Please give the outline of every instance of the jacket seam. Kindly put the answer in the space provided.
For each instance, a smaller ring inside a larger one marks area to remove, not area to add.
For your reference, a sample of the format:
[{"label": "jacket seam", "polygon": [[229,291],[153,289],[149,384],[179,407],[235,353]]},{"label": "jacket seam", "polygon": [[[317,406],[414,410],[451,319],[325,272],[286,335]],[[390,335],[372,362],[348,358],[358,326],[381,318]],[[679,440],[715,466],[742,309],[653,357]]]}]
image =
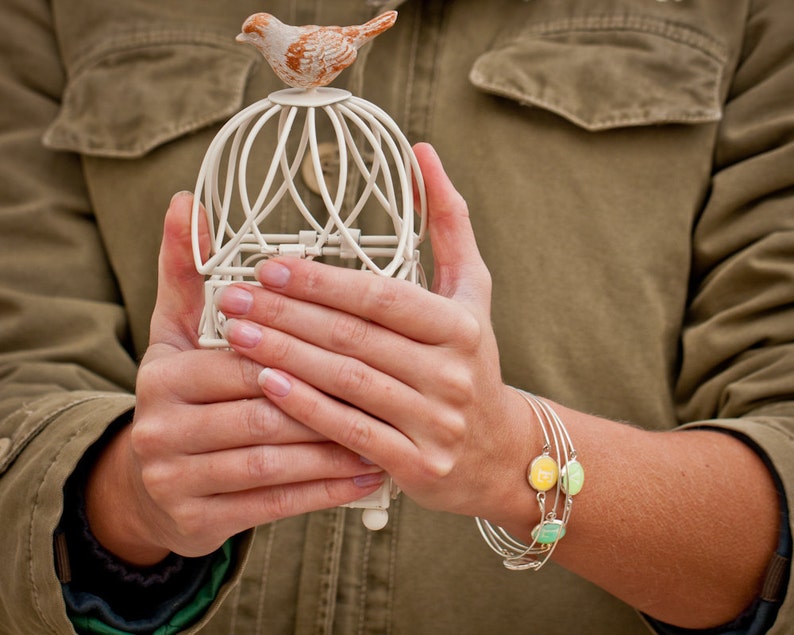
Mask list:
[{"label": "jacket seam", "polygon": [[372,535],[370,531],[366,533],[361,568],[361,577],[359,587],[359,616],[357,629],[356,631],[357,635],[364,635],[366,625],[368,586],[368,580],[372,543]]},{"label": "jacket seam", "polygon": [[[751,410],[737,419],[750,419],[756,417],[785,417],[790,418],[794,416],[792,412],[792,406],[791,402],[785,403],[777,403],[759,407]],[[788,439],[794,439],[794,435],[788,434]],[[782,428],[781,432],[785,432]]]},{"label": "jacket seam", "polygon": [[276,526],[278,521],[273,521],[268,524],[268,531],[262,565],[261,584],[256,612],[255,635],[261,635],[264,631],[265,603],[267,592],[267,588],[269,580],[270,564],[275,537]]},{"label": "jacket seam", "polygon": [[417,11],[412,24],[412,35],[409,50],[407,68],[407,76],[404,83],[405,88],[404,92],[403,121],[405,126],[410,120],[413,105],[412,103],[414,91],[415,75],[415,68],[419,43],[419,36],[420,30],[418,26],[422,13]]},{"label": "jacket seam", "polygon": [[[56,409],[43,419],[37,424],[33,426],[22,435],[17,438],[12,437],[12,444],[8,453],[0,463],[0,474],[3,474],[30,442],[34,438],[52,422],[56,418],[66,411],[74,407],[91,401],[107,399],[107,396],[98,396],[94,395],[73,400]],[[33,406],[26,405],[16,411],[25,413],[27,419],[36,411]]]},{"label": "jacket seam", "polygon": [[160,45],[178,44],[187,45],[203,45],[234,50],[255,62],[256,58],[253,53],[241,48],[236,44],[230,44],[228,35],[203,31],[193,31],[185,32],[177,30],[164,30],[158,31],[133,32],[117,35],[92,47],[83,54],[76,56],[74,63],[69,68],[70,77],[78,74],[111,54]]},{"label": "jacket seam", "polygon": [[[720,109],[704,109],[672,115],[659,114],[654,116],[652,109],[644,114],[636,114],[632,113],[621,116],[611,117],[592,122],[588,122],[572,112],[560,103],[538,97],[530,93],[513,90],[497,83],[485,80],[482,74],[478,72],[473,72],[472,78],[477,85],[494,93],[514,100],[524,105],[541,107],[564,117],[588,130],[598,130],[617,125],[639,125],[649,122],[664,122],[705,123],[719,121],[722,115]],[[714,93],[718,93],[719,81],[715,81]],[[718,94],[713,97],[718,98]]]},{"label": "jacket seam", "polygon": [[314,631],[323,635],[332,633],[336,609],[335,600],[338,585],[341,551],[344,538],[344,524],[346,516],[346,510],[343,506],[333,510],[333,520],[329,523],[324,553],[318,600],[317,612],[315,618]]},{"label": "jacket seam", "polygon": [[438,79],[441,72],[441,55],[445,45],[448,32],[448,20],[444,14],[448,11],[448,5],[445,1],[440,8],[442,15],[438,27],[439,32],[435,46],[434,62],[429,80],[429,97],[423,127],[425,136],[429,136],[432,132],[431,127],[431,122],[434,121],[434,116],[436,108],[436,96],[438,89]]},{"label": "jacket seam", "polygon": [[551,35],[559,33],[613,31],[634,31],[647,33],[686,45],[708,55],[720,63],[726,63],[728,55],[727,46],[706,33],[684,24],[647,16],[617,15],[619,16],[596,16],[576,17],[543,23],[531,27],[524,32],[541,35]]},{"label": "jacket seam", "polygon": [[400,524],[399,520],[402,508],[402,497],[399,497],[394,500],[393,511],[393,519],[394,527],[391,539],[389,557],[389,566],[388,589],[386,613],[386,635],[390,635],[393,631],[393,622],[394,600],[396,584],[396,578],[397,556],[399,541]]}]

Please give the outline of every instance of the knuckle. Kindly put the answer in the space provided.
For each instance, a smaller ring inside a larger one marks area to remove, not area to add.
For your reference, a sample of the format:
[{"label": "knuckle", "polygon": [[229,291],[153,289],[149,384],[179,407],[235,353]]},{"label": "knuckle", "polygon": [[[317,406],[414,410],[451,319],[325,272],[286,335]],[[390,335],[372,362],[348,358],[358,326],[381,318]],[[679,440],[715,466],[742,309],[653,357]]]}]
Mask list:
[{"label": "knuckle", "polygon": [[238,355],[234,355],[232,358],[234,366],[231,367],[230,372],[238,377],[242,386],[258,386],[258,377],[262,367],[250,358]]},{"label": "knuckle", "polygon": [[280,294],[272,293],[266,295],[267,299],[262,308],[261,320],[263,324],[268,325],[278,324],[285,314],[286,304],[286,298]]},{"label": "knuckle", "polygon": [[450,475],[454,468],[455,461],[449,455],[439,452],[429,457],[422,463],[421,467],[424,480],[432,482],[437,482]]},{"label": "knuckle", "polygon": [[373,307],[380,313],[389,313],[399,303],[400,287],[390,279],[378,278],[378,287],[376,291],[372,296]]},{"label": "knuckle", "polygon": [[435,415],[431,422],[434,432],[435,441],[438,451],[449,452],[455,452],[466,445],[469,430],[466,417],[462,412],[453,408],[449,408],[445,412]]},{"label": "knuckle", "polygon": [[346,393],[360,394],[365,392],[372,386],[372,378],[368,368],[362,363],[357,360],[348,358],[341,363],[337,373],[337,381],[340,388]]},{"label": "knuckle", "polygon": [[294,350],[294,343],[290,337],[280,332],[276,332],[275,336],[268,338],[267,347],[268,357],[273,364],[279,365],[288,360],[293,356]]},{"label": "knuckle", "polygon": [[468,204],[465,198],[461,193],[454,189],[449,195],[448,205],[452,208],[456,208],[464,211],[468,211]]},{"label": "knuckle", "polygon": [[468,312],[461,312],[458,317],[454,330],[455,335],[460,346],[467,350],[471,350],[475,349],[479,346],[482,339],[482,326],[475,316]]},{"label": "knuckle", "polygon": [[345,429],[345,433],[341,441],[342,445],[355,451],[365,454],[370,447],[372,436],[372,429],[369,422],[365,419],[363,414],[358,414],[351,417]]},{"label": "knuckle", "polygon": [[440,380],[444,395],[451,404],[457,405],[461,405],[469,403],[475,400],[476,382],[474,371],[467,366],[455,365],[450,364],[447,370],[442,376]]},{"label": "knuckle", "polygon": [[265,500],[266,514],[273,519],[281,519],[292,515],[294,506],[294,498],[289,489],[285,487],[274,487],[269,490],[267,498]]},{"label": "knuckle", "polygon": [[349,482],[345,479],[324,479],[319,485],[316,496],[319,496],[323,504],[327,507],[339,505],[355,500],[355,496],[351,496]]},{"label": "knuckle", "polygon": [[374,279],[374,288],[362,289],[366,291],[367,307],[367,314],[380,315],[391,312],[397,305],[399,301],[400,292],[400,286],[391,279],[378,277]]},{"label": "knuckle", "polygon": [[465,439],[468,428],[466,417],[460,412],[456,410],[447,413],[444,417],[440,427],[445,432],[448,439],[448,444],[456,446],[458,445]]},{"label": "knuckle", "polygon": [[324,269],[320,267],[311,267],[304,271],[303,274],[304,286],[309,295],[312,295],[315,291],[324,287]]},{"label": "knuckle", "polygon": [[277,469],[277,459],[273,455],[273,448],[264,449],[260,445],[249,449],[246,459],[246,470],[253,482],[260,484],[266,484],[273,481],[276,475]]},{"label": "knuckle", "polygon": [[146,457],[154,455],[157,449],[161,444],[157,426],[153,425],[146,419],[135,421],[130,431],[130,446],[134,454],[140,457]]},{"label": "knuckle", "polygon": [[290,413],[292,417],[299,421],[308,423],[316,421],[321,414],[320,405],[320,401],[316,399],[301,399],[294,404],[295,411]]},{"label": "knuckle", "polygon": [[358,348],[366,343],[370,330],[370,323],[359,318],[348,315],[342,315],[336,319],[330,330],[330,336],[332,345],[336,348],[344,350],[354,348]]},{"label": "knuckle", "polygon": [[334,473],[343,473],[350,467],[350,451],[344,448],[334,444],[331,447],[330,457],[331,467]]},{"label": "knuckle", "polygon": [[151,361],[139,367],[136,378],[136,393],[145,398],[151,398],[152,395],[159,395],[168,383],[167,371],[168,366],[161,363],[159,361]]},{"label": "knuckle", "polygon": [[263,441],[269,438],[271,427],[271,422],[274,412],[273,406],[268,402],[262,399],[253,399],[245,402],[245,407],[240,410],[241,423],[245,430],[250,441]]},{"label": "knuckle", "polygon": [[141,481],[148,495],[156,502],[160,504],[167,500],[169,496],[173,491],[173,484],[172,471],[161,463],[146,463],[141,468],[140,475]]},{"label": "knuckle", "polygon": [[334,501],[338,498],[340,493],[339,489],[342,484],[338,479],[327,479],[322,482],[322,486],[324,490],[326,499],[329,501]]},{"label": "knuckle", "polygon": [[206,530],[207,524],[203,506],[194,501],[184,501],[174,509],[170,515],[180,535],[185,539],[191,539],[196,536],[201,536]]},{"label": "knuckle", "polygon": [[491,272],[480,259],[482,265],[473,276],[476,280],[478,287],[482,293],[486,294],[490,299],[493,289],[493,278]]}]

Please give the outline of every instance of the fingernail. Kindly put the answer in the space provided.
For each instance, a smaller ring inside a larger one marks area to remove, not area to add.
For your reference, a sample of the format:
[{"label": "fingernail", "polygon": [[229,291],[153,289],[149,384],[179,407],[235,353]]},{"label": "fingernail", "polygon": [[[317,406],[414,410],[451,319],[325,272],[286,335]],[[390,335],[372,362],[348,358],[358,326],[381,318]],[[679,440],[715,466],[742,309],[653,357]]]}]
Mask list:
[{"label": "fingernail", "polygon": [[172,197],[169,205],[173,203],[176,199],[183,196],[192,195],[192,192],[191,192],[187,190],[181,190],[183,191],[176,192]]},{"label": "fingernail", "polygon": [[224,334],[229,342],[244,347],[254,347],[261,341],[262,337],[261,330],[246,322],[234,319],[226,320],[224,328]]},{"label": "fingernail", "polygon": [[266,260],[261,262],[256,269],[256,274],[257,278],[264,286],[280,288],[286,285],[290,277],[290,270],[283,265],[274,261]]},{"label": "fingernail", "polygon": [[231,286],[222,288],[217,297],[216,303],[219,309],[224,313],[228,315],[243,315],[249,312],[253,303],[253,295],[245,289],[238,287]]},{"label": "fingernail", "polygon": [[282,374],[270,368],[265,368],[259,373],[258,382],[264,391],[280,397],[286,396],[291,391],[291,382]]},{"label": "fingernail", "polygon": [[375,463],[367,458],[363,456],[360,456],[359,459],[363,464],[368,465],[374,465]]},{"label": "fingernail", "polygon": [[378,472],[376,473],[366,474],[353,477],[353,480],[356,485],[361,488],[366,488],[380,484],[384,481],[384,472]]}]

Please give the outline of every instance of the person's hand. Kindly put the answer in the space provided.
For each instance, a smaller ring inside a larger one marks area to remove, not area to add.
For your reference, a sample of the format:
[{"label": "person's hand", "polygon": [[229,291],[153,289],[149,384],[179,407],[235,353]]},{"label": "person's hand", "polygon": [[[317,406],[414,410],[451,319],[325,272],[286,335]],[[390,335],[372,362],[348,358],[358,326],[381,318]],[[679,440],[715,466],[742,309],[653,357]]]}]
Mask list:
[{"label": "person's hand", "polygon": [[[523,468],[542,445],[536,426],[527,426],[528,410],[521,397],[502,384],[496,342],[490,323],[490,276],[480,257],[471,229],[466,204],[447,178],[433,149],[421,144],[415,148],[427,188],[430,234],[436,262],[432,292],[402,281],[298,259],[280,258],[261,262],[256,274],[264,287],[240,286],[220,294],[219,307],[230,319],[225,335],[236,350],[269,369],[260,377],[265,394],[289,416],[383,467],[407,495],[426,507],[502,520],[503,510],[524,507],[529,515],[538,510],[523,476]],[[517,490],[529,499],[517,501]]]},{"label": "person's hand", "polygon": [[151,324],[150,345],[140,365],[136,388],[137,401],[133,422],[115,436],[93,467],[86,490],[88,518],[93,532],[107,549],[135,565],[153,564],[172,551],[188,556],[209,554],[231,536],[253,526],[284,517],[349,502],[375,490],[383,478],[379,469],[362,461],[359,455],[342,447],[284,414],[264,396],[256,380],[262,368],[257,363],[228,350],[197,350],[197,328],[203,304],[203,278],[194,269],[190,237],[190,194],[175,195],[166,217],[160,257],[158,296]]}]

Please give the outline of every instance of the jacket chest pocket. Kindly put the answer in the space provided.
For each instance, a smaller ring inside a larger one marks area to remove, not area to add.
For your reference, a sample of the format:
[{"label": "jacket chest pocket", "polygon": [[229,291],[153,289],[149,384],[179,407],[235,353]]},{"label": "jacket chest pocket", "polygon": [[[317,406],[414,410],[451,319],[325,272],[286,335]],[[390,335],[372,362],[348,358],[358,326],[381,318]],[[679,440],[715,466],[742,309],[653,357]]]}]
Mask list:
[{"label": "jacket chest pocket", "polygon": [[493,48],[479,57],[471,70],[470,81],[481,90],[553,112],[588,130],[594,131],[620,127],[675,123],[702,123],[718,121],[721,116],[720,84],[727,59],[725,47],[707,35],[683,25],[649,17],[620,15],[576,18],[538,25],[534,24],[504,38]]},{"label": "jacket chest pocket", "polygon": [[47,147],[100,157],[133,158],[142,156],[157,146],[226,118],[241,108],[247,78],[256,59],[234,43],[233,37],[222,34],[190,34],[165,32],[140,34],[118,37],[84,57],[70,72],[70,78],[64,93],[60,112],[45,134],[44,142]]}]

